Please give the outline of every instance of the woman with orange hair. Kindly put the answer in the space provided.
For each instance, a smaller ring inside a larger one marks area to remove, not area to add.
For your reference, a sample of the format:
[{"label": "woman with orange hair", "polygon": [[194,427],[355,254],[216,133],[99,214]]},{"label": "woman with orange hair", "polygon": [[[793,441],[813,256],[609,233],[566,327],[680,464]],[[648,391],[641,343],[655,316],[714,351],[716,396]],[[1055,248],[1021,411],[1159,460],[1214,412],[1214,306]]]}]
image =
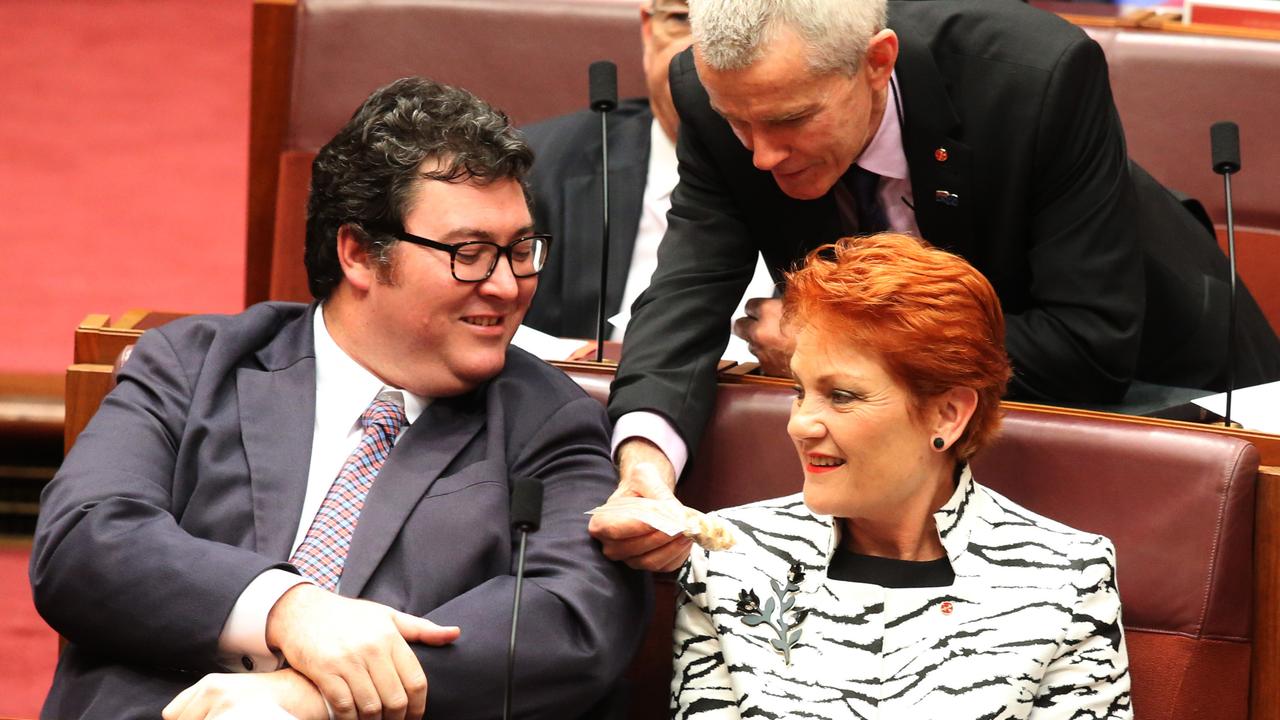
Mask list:
[{"label": "woman with orange hair", "polygon": [[732,549],[710,552],[696,547],[680,574],[682,594],[676,622],[673,715],[678,718],[1131,718],[1128,666],[1110,541],[1033,514],[976,482],[967,462],[998,433],[1000,400],[1010,375],[999,300],[987,280],[962,259],[905,235],[884,234],[825,245],[788,277],[785,318],[797,341],[791,363],[797,395],[788,427],[804,470],[804,493],[720,512],[740,538]]}]

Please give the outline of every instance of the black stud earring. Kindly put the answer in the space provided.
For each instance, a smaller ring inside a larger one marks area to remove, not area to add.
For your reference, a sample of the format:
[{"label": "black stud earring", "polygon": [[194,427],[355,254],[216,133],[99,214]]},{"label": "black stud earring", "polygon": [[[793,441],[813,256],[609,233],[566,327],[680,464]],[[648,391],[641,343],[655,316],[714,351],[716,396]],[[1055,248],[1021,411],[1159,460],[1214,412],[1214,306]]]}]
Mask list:
[{"label": "black stud earring", "polygon": [[942,450],[945,446],[945,442],[943,438],[939,437],[934,437],[932,441],[933,447],[938,450]]}]

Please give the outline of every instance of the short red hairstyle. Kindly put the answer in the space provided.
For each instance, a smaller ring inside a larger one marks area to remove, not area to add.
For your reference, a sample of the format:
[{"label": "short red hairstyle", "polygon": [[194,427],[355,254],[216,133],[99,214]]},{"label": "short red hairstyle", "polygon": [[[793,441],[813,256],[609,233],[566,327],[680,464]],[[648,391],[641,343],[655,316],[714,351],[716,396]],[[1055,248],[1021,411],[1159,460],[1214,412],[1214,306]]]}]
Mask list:
[{"label": "short red hairstyle", "polygon": [[959,386],[973,389],[979,398],[973,416],[951,451],[959,460],[968,460],[997,434],[1000,421],[999,403],[1012,372],[1004,346],[1004,320],[997,295],[987,279],[963,259],[906,234],[884,233],[874,236],[845,238],[809,253],[804,267],[786,275],[785,320],[792,325],[815,325],[879,355],[888,373],[911,392],[917,412],[928,400]]}]

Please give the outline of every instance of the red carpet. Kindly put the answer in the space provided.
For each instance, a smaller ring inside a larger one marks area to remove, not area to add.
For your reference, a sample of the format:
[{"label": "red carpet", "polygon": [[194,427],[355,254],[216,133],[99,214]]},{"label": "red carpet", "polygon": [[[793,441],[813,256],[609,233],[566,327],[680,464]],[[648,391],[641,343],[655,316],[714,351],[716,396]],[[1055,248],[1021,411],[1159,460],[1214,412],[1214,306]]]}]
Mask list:
[{"label": "red carpet", "polygon": [[36,613],[33,605],[27,575],[29,548],[13,547],[0,547],[0,646],[3,650],[0,654],[0,715],[21,718],[35,718],[50,684],[57,657],[57,636]]},{"label": "red carpet", "polygon": [[89,312],[119,313],[132,307],[187,311],[234,311],[242,307],[246,192],[251,2],[242,0],[6,0],[0,3],[0,26],[7,29],[0,51],[0,168],[0,245],[4,250],[0,284],[5,290],[0,306],[0,372],[62,373],[71,358],[72,328]]},{"label": "red carpet", "polygon": [[[133,307],[181,311],[234,311],[242,307],[246,192],[251,2],[242,0],[2,0],[0,26],[6,30],[0,56],[0,242],[4,261],[0,263],[0,373],[62,373],[71,359],[73,327],[89,312],[119,313]],[[0,715],[34,719],[47,690],[56,658],[56,637],[35,614],[26,577],[27,550],[0,546]]]}]

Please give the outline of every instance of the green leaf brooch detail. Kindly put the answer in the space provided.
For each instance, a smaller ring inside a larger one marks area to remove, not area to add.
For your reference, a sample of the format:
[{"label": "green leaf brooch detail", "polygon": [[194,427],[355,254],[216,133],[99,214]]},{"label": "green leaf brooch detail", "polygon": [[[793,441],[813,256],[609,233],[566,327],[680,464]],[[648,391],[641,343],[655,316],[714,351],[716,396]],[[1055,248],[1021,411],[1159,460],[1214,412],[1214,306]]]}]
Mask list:
[{"label": "green leaf brooch detail", "polygon": [[795,607],[796,595],[804,578],[804,570],[800,563],[793,563],[790,567],[785,586],[775,580],[769,580],[775,595],[766,601],[762,611],[759,598],[753,590],[741,589],[736,607],[742,622],[751,628],[766,623],[777,636],[770,639],[771,645],[783,655],[784,663],[790,665],[790,651],[799,642],[801,635],[800,625],[807,616],[809,610]]}]

